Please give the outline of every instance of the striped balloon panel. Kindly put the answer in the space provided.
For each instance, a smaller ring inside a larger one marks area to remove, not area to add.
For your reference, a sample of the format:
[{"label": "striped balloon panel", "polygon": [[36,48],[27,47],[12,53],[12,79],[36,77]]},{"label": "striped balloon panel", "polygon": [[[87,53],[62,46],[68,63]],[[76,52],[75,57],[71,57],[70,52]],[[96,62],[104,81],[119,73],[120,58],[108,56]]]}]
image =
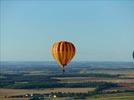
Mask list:
[{"label": "striped balloon panel", "polygon": [[59,64],[63,67],[69,63],[70,63],[71,59],[74,57],[76,50],[74,46],[71,42],[61,41],[62,42],[58,42],[54,44],[52,48],[52,52],[53,56],[57,62]]}]

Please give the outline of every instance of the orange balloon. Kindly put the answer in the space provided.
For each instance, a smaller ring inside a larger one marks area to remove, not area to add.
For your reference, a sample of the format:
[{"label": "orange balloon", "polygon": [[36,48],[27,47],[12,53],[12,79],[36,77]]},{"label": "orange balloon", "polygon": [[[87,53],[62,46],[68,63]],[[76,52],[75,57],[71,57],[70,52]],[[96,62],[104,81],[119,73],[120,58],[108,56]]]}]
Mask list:
[{"label": "orange balloon", "polygon": [[64,73],[64,69],[66,65],[70,63],[70,62],[74,56],[76,52],[75,46],[70,42],[64,41],[59,41],[61,42],[57,42],[53,44],[52,49],[52,54],[57,63],[58,63],[63,71]]}]

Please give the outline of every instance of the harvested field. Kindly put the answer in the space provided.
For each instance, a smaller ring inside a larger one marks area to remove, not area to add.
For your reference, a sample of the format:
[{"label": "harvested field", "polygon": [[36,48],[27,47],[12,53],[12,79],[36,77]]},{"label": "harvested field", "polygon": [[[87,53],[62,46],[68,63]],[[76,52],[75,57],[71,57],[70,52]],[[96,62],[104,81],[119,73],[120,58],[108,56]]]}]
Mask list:
[{"label": "harvested field", "polygon": [[71,93],[86,93],[90,91],[94,91],[96,89],[94,88],[51,88],[53,89],[48,89],[38,90],[34,90],[20,89],[0,89],[0,100],[1,100],[1,98],[12,96],[19,95],[32,94],[36,93],[41,94],[55,92]]},{"label": "harvested field", "polygon": [[59,79],[61,83],[76,83],[89,82],[106,82],[119,83],[134,83],[134,79],[125,79],[111,78],[103,78],[89,77],[67,77],[63,78],[59,77],[55,77],[55,79]]}]

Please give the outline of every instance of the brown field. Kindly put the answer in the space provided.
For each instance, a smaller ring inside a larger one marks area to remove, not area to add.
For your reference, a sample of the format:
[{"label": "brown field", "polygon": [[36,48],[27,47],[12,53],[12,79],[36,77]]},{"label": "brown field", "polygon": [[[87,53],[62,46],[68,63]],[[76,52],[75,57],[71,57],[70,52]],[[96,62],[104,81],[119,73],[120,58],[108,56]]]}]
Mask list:
[{"label": "brown field", "polygon": [[86,93],[90,91],[94,91],[96,89],[94,88],[55,88],[51,89],[47,89],[39,90],[35,90],[21,89],[0,89],[0,100],[28,100],[28,98],[26,98],[20,99],[22,98],[18,99],[13,98],[15,99],[8,98],[4,98],[6,97],[19,95],[32,94],[36,93],[41,94],[55,92],[59,92],[70,93],[68,92],[73,93],[81,93],[79,92],[84,93]]},{"label": "brown field", "polygon": [[54,79],[59,79],[61,83],[76,83],[89,82],[106,82],[119,83],[134,83],[134,79],[125,79],[111,78],[103,78],[89,77],[65,77],[63,78],[57,77]]}]

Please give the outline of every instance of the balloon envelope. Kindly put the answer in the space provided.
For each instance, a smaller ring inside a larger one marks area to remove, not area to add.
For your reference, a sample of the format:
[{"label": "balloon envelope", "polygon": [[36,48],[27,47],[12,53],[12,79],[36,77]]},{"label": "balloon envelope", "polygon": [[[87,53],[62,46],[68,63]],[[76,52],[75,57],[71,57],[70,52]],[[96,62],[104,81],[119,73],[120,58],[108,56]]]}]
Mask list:
[{"label": "balloon envelope", "polygon": [[61,42],[57,42],[53,44],[52,49],[52,54],[57,63],[59,64],[63,71],[64,71],[64,67],[68,64],[69,64],[73,57],[74,57],[76,50],[74,45],[70,42],[64,41],[59,41]]},{"label": "balloon envelope", "polygon": [[133,52],[133,60],[134,58],[134,50]]}]

